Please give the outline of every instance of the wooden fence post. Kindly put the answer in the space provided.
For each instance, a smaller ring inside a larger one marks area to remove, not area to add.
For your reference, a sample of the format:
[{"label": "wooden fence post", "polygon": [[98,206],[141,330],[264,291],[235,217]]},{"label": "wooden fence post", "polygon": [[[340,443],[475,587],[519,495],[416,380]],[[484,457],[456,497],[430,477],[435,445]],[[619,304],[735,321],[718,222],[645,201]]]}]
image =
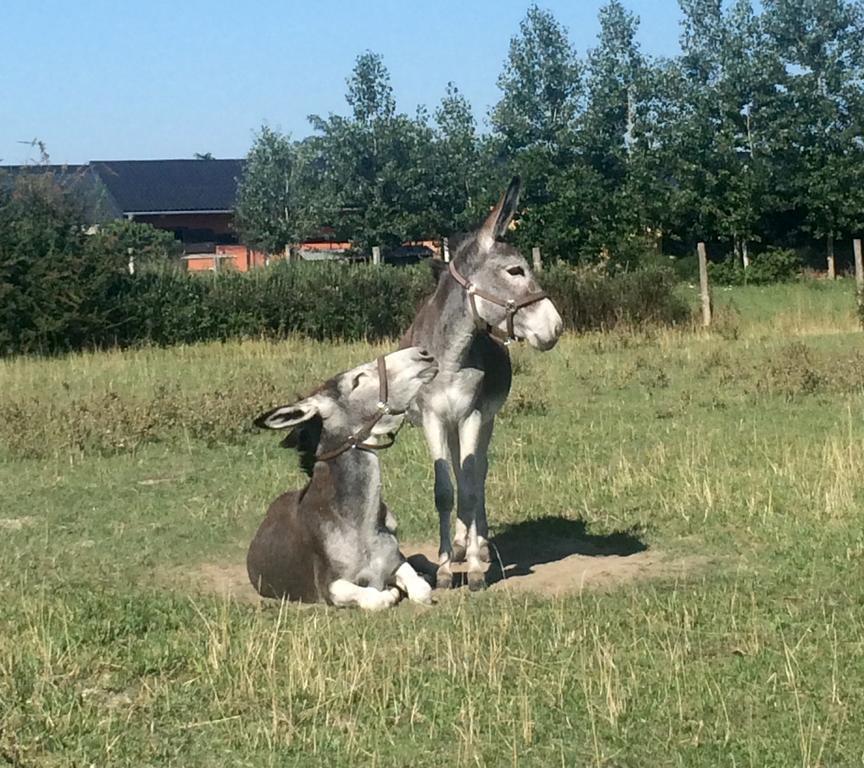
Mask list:
[{"label": "wooden fence post", "polygon": [[442,244],[443,258],[446,264],[450,262],[449,239],[445,236],[442,240]]},{"label": "wooden fence post", "polygon": [[836,278],[834,246],[834,239],[833,232],[827,236],[827,264],[828,278],[832,280]]},{"label": "wooden fence post", "polygon": [[700,241],[697,245],[700,281],[700,292],[702,304],[702,310],[703,326],[710,326],[711,322],[711,305],[708,278],[707,257],[705,243]]},{"label": "wooden fence post", "polygon": [[542,262],[541,251],[540,247],[536,246],[532,248],[532,253],[533,267],[535,271],[542,271]]},{"label": "wooden fence post", "polygon": [[372,246],[372,264],[380,266],[381,262],[381,255],[380,246]]},{"label": "wooden fence post", "polygon": [[864,260],[862,260],[862,243],[861,239],[854,239],[853,242],[854,258],[855,270],[856,286],[860,292],[864,288]]}]

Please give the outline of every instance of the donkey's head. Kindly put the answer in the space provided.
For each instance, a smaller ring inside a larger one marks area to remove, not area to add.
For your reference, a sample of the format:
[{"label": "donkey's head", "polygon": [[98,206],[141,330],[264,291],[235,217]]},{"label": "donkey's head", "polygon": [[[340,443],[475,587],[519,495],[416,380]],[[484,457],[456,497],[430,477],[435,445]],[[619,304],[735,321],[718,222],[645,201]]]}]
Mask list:
[{"label": "donkey's head", "polygon": [[[544,298],[515,309],[520,302],[530,301],[532,296],[541,292],[532,270],[527,261],[516,248],[502,241],[516,211],[521,187],[520,179],[516,177],[481,227],[462,240],[455,250],[454,265],[462,276],[477,290],[474,299],[477,314],[483,322],[509,333],[508,314],[512,314],[512,332],[517,338],[524,339],[532,346],[541,350],[552,349],[563,331],[563,321],[551,300]],[[484,298],[482,294],[497,298],[498,302]],[[507,302],[512,302],[510,311],[506,306]]]},{"label": "donkey's head", "polygon": [[383,387],[380,374],[381,367],[377,361],[369,362],[335,376],[306,397],[290,405],[281,406],[260,415],[254,422],[258,427],[273,429],[293,429],[282,445],[298,448],[303,456],[303,468],[310,472],[316,455],[321,456],[346,445],[356,436],[365,447],[385,446],[401,427],[407,410],[423,385],[434,378],[438,370],[436,360],[424,350],[412,347],[385,355],[386,381]]}]

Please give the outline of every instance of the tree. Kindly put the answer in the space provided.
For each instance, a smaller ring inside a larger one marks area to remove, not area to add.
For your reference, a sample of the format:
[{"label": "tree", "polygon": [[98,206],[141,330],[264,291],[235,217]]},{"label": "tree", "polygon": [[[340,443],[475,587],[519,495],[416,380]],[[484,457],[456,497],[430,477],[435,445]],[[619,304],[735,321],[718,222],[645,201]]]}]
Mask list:
[{"label": "tree", "polygon": [[395,113],[395,104],[390,83],[390,75],[380,55],[369,50],[357,57],[352,74],[346,81],[348,88],[346,95],[346,100],[352,109],[354,119],[357,123],[370,125],[378,121],[385,120],[393,117]]},{"label": "tree", "polygon": [[113,341],[125,319],[121,314],[118,299],[125,282],[130,279],[127,271],[128,257],[125,252],[90,247],[81,205],[72,193],[62,190],[50,172],[37,172],[22,174],[9,189],[0,191],[0,352],[53,352]]},{"label": "tree", "polygon": [[568,39],[566,30],[551,13],[532,5],[520,25],[520,33],[511,39],[507,60],[497,82],[503,96],[490,115],[493,128],[503,141],[505,151],[510,154],[537,145],[556,147],[567,143],[578,108],[581,89],[580,70],[576,55]]},{"label": "tree", "polygon": [[813,235],[826,240],[829,274],[834,275],[833,239],[842,233],[849,233],[861,227],[864,207],[864,105],[862,101],[862,80],[864,76],[864,22],[860,5],[839,0],[767,0],[765,12],[773,45],[788,75],[784,94],[783,128],[788,148],[787,155],[803,172],[796,173],[792,180],[795,203],[805,211],[805,225]]},{"label": "tree", "polygon": [[302,185],[304,170],[301,154],[288,137],[264,125],[258,133],[247,156],[243,176],[239,183],[236,215],[239,231],[245,242],[268,253],[279,253],[287,246],[303,239],[309,228],[309,222],[305,215],[308,204]]},{"label": "tree", "polygon": [[182,243],[176,239],[171,232],[159,229],[149,224],[122,219],[101,225],[96,232],[88,236],[85,244],[87,252],[92,256],[102,253],[114,253],[133,258],[136,270],[153,266],[176,265],[178,257],[182,254]]},{"label": "tree", "polygon": [[[648,65],[635,42],[639,19],[626,10],[618,0],[610,0],[600,11],[600,34],[597,47],[588,53],[587,106],[581,121],[579,145],[598,183],[592,187],[597,227],[592,236],[592,249],[625,262],[646,246],[645,234],[650,228],[659,229],[649,212],[649,203],[656,200],[652,182],[655,169],[651,165],[649,148],[645,144],[648,135],[645,102],[650,81]],[[630,246],[635,241],[639,247],[635,249]]]},{"label": "tree", "polygon": [[775,187],[778,107],[777,92],[783,81],[782,68],[767,41],[762,19],[754,14],[749,0],[739,0],[726,12],[719,0],[680,0],[684,18],[681,42],[683,54],[678,65],[682,118],[667,128],[674,137],[674,173],[684,192],[683,203],[691,211],[689,233],[693,238],[730,240],[736,255],[745,265],[749,263],[749,242],[759,238],[760,221],[775,204],[769,191]]},{"label": "tree", "polygon": [[524,188],[521,200],[522,213],[515,237],[523,249],[540,243],[551,257],[575,260],[582,246],[590,213],[586,192],[590,184],[589,172],[576,151],[575,130],[582,90],[578,59],[568,39],[566,30],[550,12],[531,6],[520,24],[520,33],[511,39],[508,55],[497,83],[503,95],[490,114],[494,146],[498,161],[523,178]]},{"label": "tree", "polygon": [[405,241],[438,234],[440,223],[433,201],[433,191],[436,186],[433,137],[426,115],[421,109],[414,118],[396,112],[387,71],[379,55],[368,52],[358,57],[352,75],[348,78],[346,99],[352,110],[352,117],[331,115],[326,119],[313,115],[309,119],[317,135],[305,142],[314,191],[310,211],[318,223],[333,225],[361,250],[367,253],[372,246],[396,247]]},{"label": "tree", "polygon": [[442,232],[452,232],[467,228],[483,218],[485,204],[489,202],[491,196],[499,194],[498,190],[490,190],[491,183],[488,160],[484,155],[484,146],[477,132],[476,122],[469,103],[453,82],[447,84],[446,93],[435,113],[434,157],[435,165],[435,183],[433,189],[433,202]]}]

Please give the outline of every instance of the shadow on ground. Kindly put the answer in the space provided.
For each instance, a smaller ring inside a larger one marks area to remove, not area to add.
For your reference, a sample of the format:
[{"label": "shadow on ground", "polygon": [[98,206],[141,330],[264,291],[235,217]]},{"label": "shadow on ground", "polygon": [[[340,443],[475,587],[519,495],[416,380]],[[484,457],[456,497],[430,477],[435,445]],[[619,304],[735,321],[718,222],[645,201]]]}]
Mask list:
[{"label": "shadow on ground", "polygon": [[546,517],[514,523],[492,538],[490,550],[490,565],[487,575],[487,584],[491,585],[503,579],[531,575],[535,570],[535,566],[561,561],[573,555],[592,557],[627,557],[647,550],[648,546],[644,540],[644,532],[637,528],[603,534],[590,534],[584,519],[573,520],[555,516]]},{"label": "shadow on ground", "polygon": [[[487,571],[487,583],[492,591],[550,597],[578,593],[588,589],[612,589],[625,585],[661,579],[679,580],[703,569],[712,561],[698,553],[675,556],[653,548],[649,550],[643,531],[637,528],[602,534],[590,533],[584,520],[550,516],[513,524],[504,528],[491,540],[491,561]],[[171,581],[183,583],[184,588],[199,592],[229,596],[240,601],[261,602],[250,585],[243,562],[201,563],[193,568],[174,569],[177,573]],[[424,573],[434,582],[437,565],[437,543],[428,541],[404,545],[403,551],[418,572]],[[465,563],[457,563],[453,565],[454,587],[462,587],[466,581]],[[436,590],[437,598],[448,599],[445,593]]]},{"label": "shadow on ground", "polygon": [[[649,551],[642,529],[636,528],[602,534],[589,533],[585,520],[548,516],[509,525],[492,538],[490,549],[491,560],[486,575],[487,586],[518,591],[525,590],[547,595],[581,590],[586,587],[607,587],[637,579],[651,578],[668,574],[673,563],[661,552]],[[414,568],[432,577],[436,573],[437,551],[431,544],[406,546],[405,551]],[[465,563],[455,563],[453,567],[454,588],[464,586],[466,582]]]}]

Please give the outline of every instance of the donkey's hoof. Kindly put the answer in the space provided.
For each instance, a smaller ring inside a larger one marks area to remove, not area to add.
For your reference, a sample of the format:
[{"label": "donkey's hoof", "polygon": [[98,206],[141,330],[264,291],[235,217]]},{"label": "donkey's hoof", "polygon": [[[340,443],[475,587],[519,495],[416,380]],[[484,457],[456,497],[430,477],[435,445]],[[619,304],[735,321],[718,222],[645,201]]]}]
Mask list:
[{"label": "donkey's hoof", "polygon": [[480,545],[479,554],[479,559],[484,563],[490,563],[490,551],[488,542],[484,542]]},{"label": "donkey's hoof", "polygon": [[454,542],[452,546],[451,562],[464,562],[466,555],[466,545],[462,542]]},{"label": "donkey's hoof", "polygon": [[481,572],[480,573],[468,572],[468,587],[470,591],[475,592],[485,590],[487,585],[486,583],[485,574]]},{"label": "donkey's hoof", "polygon": [[440,590],[448,590],[452,588],[453,580],[452,572],[446,572],[438,571],[436,579],[436,588]]}]

